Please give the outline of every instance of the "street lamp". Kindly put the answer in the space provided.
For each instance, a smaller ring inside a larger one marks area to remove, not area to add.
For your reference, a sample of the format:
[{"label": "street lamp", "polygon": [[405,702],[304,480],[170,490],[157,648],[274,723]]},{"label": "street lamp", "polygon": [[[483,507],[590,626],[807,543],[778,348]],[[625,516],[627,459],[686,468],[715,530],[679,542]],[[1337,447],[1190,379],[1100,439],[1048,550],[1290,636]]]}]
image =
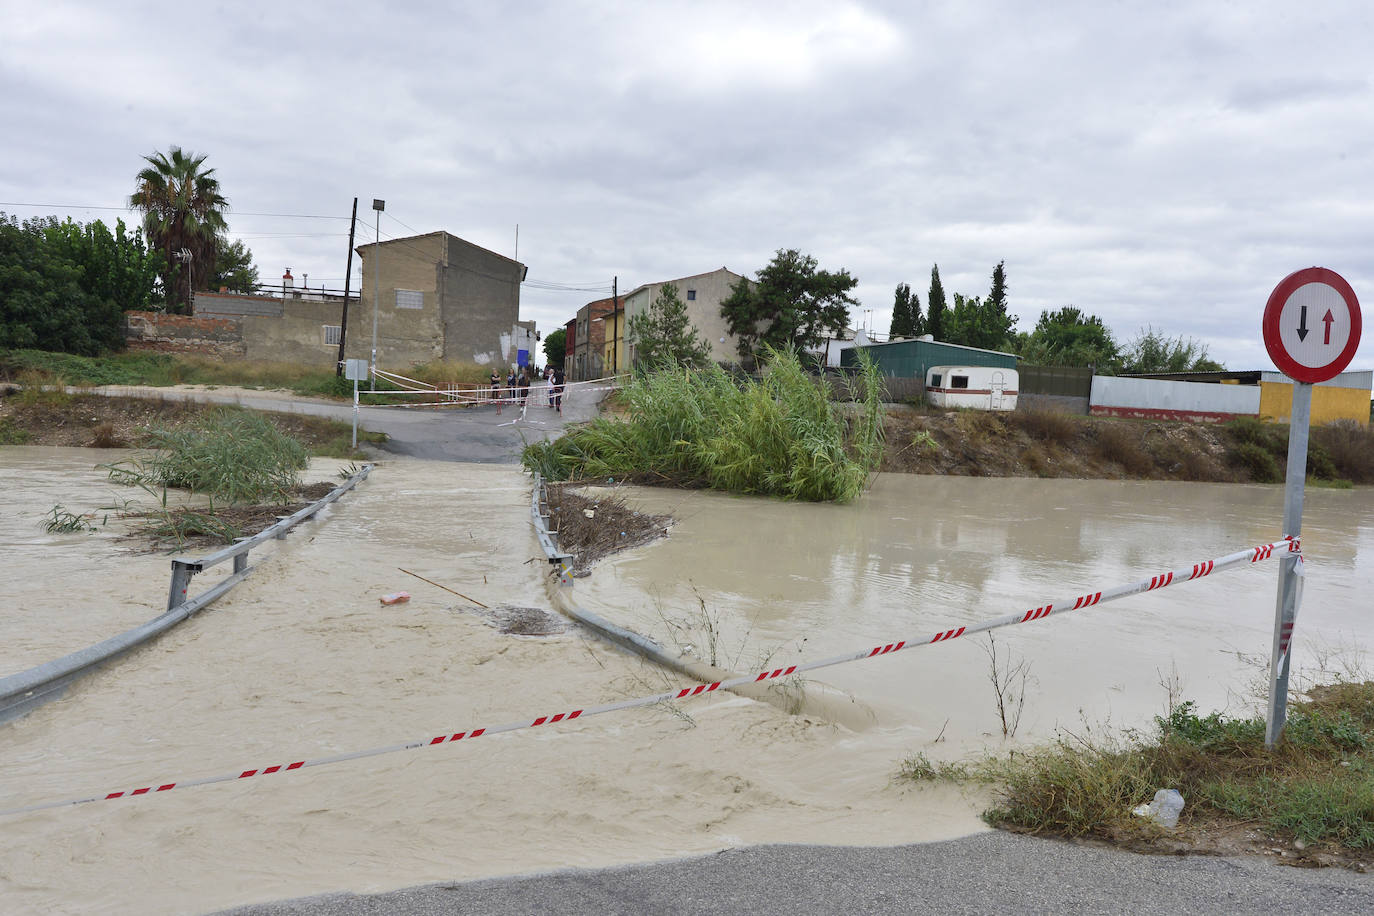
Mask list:
[{"label": "street lamp", "polygon": [[380,199],[373,199],[372,208],[376,212],[374,230],[376,241],[374,249],[374,316],[372,332],[371,367],[373,373],[375,386],[375,368],[377,360],[377,338],[380,284],[380,239],[379,226],[380,214],[385,208],[385,201]]}]

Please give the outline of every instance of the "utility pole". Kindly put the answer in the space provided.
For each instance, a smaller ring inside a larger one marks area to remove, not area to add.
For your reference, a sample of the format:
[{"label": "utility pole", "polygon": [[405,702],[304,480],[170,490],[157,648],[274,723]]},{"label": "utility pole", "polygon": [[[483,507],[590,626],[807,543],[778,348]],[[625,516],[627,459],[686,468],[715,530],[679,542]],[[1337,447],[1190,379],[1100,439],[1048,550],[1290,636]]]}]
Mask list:
[{"label": "utility pole", "polygon": [[375,212],[375,217],[374,278],[374,315],[372,333],[372,342],[370,367],[373,374],[373,384],[375,389],[375,373],[377,357],[377,337],[380,285],[380,237],[379,228],[380,214],[385,208],[385,201],[380,199],[373,199],[372,206]]},{"label": "utility pole", "polygon": [[342,312],[338,353],[336,367],[336,377],[342,377],[344,369],[346,339],[348,320],[348,312],[351,272],[351,264],[354,251],[354,237],[356,223],[357,197],[353,201],[348,248],[343,307]]},{"label": "utility pole", "polygon": [[613,277],[613,324],[612,328],[613,338],[613,355],[612,376],[618,375],[618,343],[619,339],[618,324],[618,276]]}]

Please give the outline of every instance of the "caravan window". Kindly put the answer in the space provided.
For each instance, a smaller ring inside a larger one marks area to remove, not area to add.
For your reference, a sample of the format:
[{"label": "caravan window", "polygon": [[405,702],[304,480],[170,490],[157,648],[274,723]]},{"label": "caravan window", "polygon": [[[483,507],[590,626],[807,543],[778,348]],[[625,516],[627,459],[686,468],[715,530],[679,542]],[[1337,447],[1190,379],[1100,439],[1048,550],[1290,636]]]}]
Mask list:
[{"label": "caravan window", "polygon": [[937,388],[941,386],[942,380],[941,374],[937,373],[931,374],[930,387]]},{"label": "caravan window", "polygon": [[953,375],[951,378],[951,387],[958,389],[967,389],[969,386],[969,380],[968,376]]}]

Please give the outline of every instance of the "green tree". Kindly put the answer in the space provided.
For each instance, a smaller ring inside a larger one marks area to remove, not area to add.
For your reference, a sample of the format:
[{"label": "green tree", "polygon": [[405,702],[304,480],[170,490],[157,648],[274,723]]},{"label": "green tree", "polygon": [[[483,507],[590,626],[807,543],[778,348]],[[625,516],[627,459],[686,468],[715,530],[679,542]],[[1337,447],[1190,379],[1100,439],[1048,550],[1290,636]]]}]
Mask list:
[{"label": "green tree", "polygon": [[113,299],[96,294],[87,284],[86,269],[67,248],[67,243],[85,235],[77,226],[57,222],[54,218],[29,220],[22,223],[0,212],[0,348],[33,348],[95,356],[105,350],[122,348],[124,340],[122,311]]},{"label": "green tree", "polygon": [[1210,359],[1205,345],[1190,338],[1169,338],[1148,326],[1128,345],[1123,356],[1122,374],[1171,373],[1193,371],[1222,371],[1225,367],[1220,363]]},{"label": "green tree", "polygon": [[1099,316],[1086,314],[1076,307],[1069,305],[1053,312],[1043,311],[1033,331],[1020,342],[1018,353],[1026,362],[1032,365],[1094,367],[1099,374],[1115,374],[1120,368],[1119,346]]},{"label": "green tree", "polygon": [[225,289],[229,292],[251,294],[259,284],[259,270],[253,263],[252,253],[241,240],[236,240],[231,243],[225,236],[217,236],[216,243],[214,273],[208,285],[211,290]]},{"label": "green tree", "polygon": [[558,328],[544,337],[543,348],[548,366],[558,367],[563,365],[566,355],[566,328]]},{"label": "green tree", "polygon": [[954,305],[945,318],[944,342],[986,349],[1002,349],[1008,346],[1017,319],[1007,314],[1004,308],[999,308],[991,299],[983,300],[976,297],[966,297],[956,293],[954,297]]},{"label": "green tree", "polygon": [[1005,314],[1007,307],[1007,291],[1004,265],[1006,261],[1002,260],[996,266],[992,274],[992,282],[988,302]]},{"label": "green tree", "polygon": [[675,284],[665,282],[647,310],[630,316],[627,326],[627,339],[634,348],[636,365],[640,368],[664,368],[676,365],[693,368],[703,368],[710,360],[710,348],[708,343],[691,322],[685,303],[680,298]]},{"label": "green tree", "polygon": [[902,337],[907,338],[917,337],[924,333],[919,296],[912,292],[908,284],[902,282],[895,289],[893,316],[888,335],[892,338]]},{"label": "green tree", "polygon": [[756,273],[757,282],[740,279],[720,307],[730,333],[738,338],[738,349],[742,360],[749,365],[756,364],[764,348],[799,351],[818,345],[826,332],[839,333],[849,325],[849,308],[858,303],[849,293],[859,282],[844,269],[834,272],[817,270],[817,260],[794,249],[779,249],[770,263]]},{"label": "green tree", "polygon": [[948,310],[944,290],[938,272],[938,264],[932,266],[930,286],[927,299],[927,314],[925,322],[925,332],[938,341],[945,341],[947,333],[945,323]]},{"label": "green tree", "polygon": [[167,156],[159,152],[143,158],[149,165],[137,173],[135,190],[129,203],[144,214],[143,227],[149,243],[161,252],[165,262],[162,285],[170,310],[189,313],[194,290],[203,288],[213,274],[218,236],[227,229],[223,214],[228,205],[212,168],[204,168],[206,156],[186,152],[174,145]]},{"label": "green tree", "polygon": [[114,233],[100,220],[87,224],[77,223],[69,219],[59,222],[54,216],[34,221],[42,227],[43,242],[53,250],[82,268],[81,287],[98,299],[111,301],[122,311],[150,309],[155,298],[161,263],[160,256],[148,249],[137,229],[131,234],[122,219],[117,221]]}]

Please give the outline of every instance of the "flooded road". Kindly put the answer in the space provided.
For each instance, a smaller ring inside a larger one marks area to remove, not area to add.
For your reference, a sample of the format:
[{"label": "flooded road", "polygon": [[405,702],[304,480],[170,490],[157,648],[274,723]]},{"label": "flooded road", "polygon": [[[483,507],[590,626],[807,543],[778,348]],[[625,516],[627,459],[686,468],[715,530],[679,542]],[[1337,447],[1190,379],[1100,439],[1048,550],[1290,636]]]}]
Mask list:
[{"label": "flooded road", "polygon": [[[728,658],[747,663],[770,651],[773,667],[921,636],[1144,578],[1277,539],[1282,515],[1282,487],[1153,482],[954,478],[882,475],[864,499],[850,506],[792,505],[712,494],[621,488],[638,507],[679,517],[668,542],[606,562],[578,594],[585,607],[670,645],[704,644],[703,610],[715,623],[717,644]],[[1277,563],[1270,561],[995,633],[999,649],[1029,661],[1032,675],[1020,735],[1038,739],[1083,722],[1143,726],[1168,703],[1167,684],[1202,707],[1249,713],[1272,639]],[[978,636],[816,672],[814,676],[872,706],[874,725],[920,743],[945,734],[932,756],[959,755],[969,743],[1002,731],[990,682],[986,637]],[[1311,674],[1369,660],[1363,647],[1374,645],[1374,492],[1308,489],[1303,534],[1308,580],[1296,638],[1295,670]]]},{"label": "flooded road", "polygon": [[[919,750],[938,758],[1001,745],[978,641],[958,641],[823,671],[806,690],[834,684],[870,713],[864,728],[845,728],[726,694],[268,777],[6,817],[0,847],[0,910],[11,912],[183,913],[334,890],[373,891],[428,882],[643,861],[768,841],[897,844],[976,832],[983,799],[893,782],[900,759]],[[495,608],[548,608],[547,569],[528,524],[529,482],[513,466],[387,461],[353,492],[259,559],[253,577],[151,646],[78,684],[67,697],[0,729],[0,807],[114,791],[375,747],[652,693],[679,681],[573,630],[541,638],[505,634],[480,607],[398,571],[405,568]],[[632,501],[679,515],[670,538],[599,565],[574,587],[579,603],[664,641],[705,641],[664,621],[711,619],[721,660],[746,668],[769,648],[775,657],[819,658],[999,613],[1273,539],[1282,497],[1276,488],[1054,481],[885,477],[855,506],[802,506],[712,495],[633,490]],[[1039,736],[1082,715],[1136,725],[1165,704],[1157,670],[1176,665],[1187,695],[1205,702],[1243,690],[1250,670],[1234,652],[1267,652],[1276,570],[1272,563],[1008,631],[1003,643],[1034,662],[1023,735]],[[0,571],[8,606],[0,614],[5,639],[36,633],[5,665],[23,665],[57,647],[102,637],[160,612],[166,597],[167,557],[133,557],[104,534],[48,537],[11,519],[105,494],[89,451],[0,449],[2,473],[49,482],[7,497],[3,532],[25,559]],[[1368,641],[1371,629],[1359,600],[1370,588],[1371,500],[1366,492],[1312,492],[1304,538],[1311,560],[1299,635]],[[378,596],[404,589],[408,603],[383,608]]]},{"label": "flooded road", "polygon": [[[111,482],[103,465],[124,460],[137,453],[131,450],[51,447],[26,447],[0,449],[0,543],[4,544],[5,571],[0,574],[0,591],[8,599],[0,615],[0,677],[52,660],[152,619],[166,610],[166,587],[171,568],[169,552],[148,550],[144,542],[128,539],[140,520],[121,517],[121,513],[155,511],[161,506],[161,495]],[[44,529],[56,507],[63,514],[82,515],[92,530],[51,534]],[[338,482],[339,461],[316,458],[302,476],[302,483]],[[202,500],[172,489],[166,501],[169,506],[204,504]],[[202,589],[229,571],[226,565],[195,580]],[[253,553],[253,562],[274,553],[275,543]]]}]

